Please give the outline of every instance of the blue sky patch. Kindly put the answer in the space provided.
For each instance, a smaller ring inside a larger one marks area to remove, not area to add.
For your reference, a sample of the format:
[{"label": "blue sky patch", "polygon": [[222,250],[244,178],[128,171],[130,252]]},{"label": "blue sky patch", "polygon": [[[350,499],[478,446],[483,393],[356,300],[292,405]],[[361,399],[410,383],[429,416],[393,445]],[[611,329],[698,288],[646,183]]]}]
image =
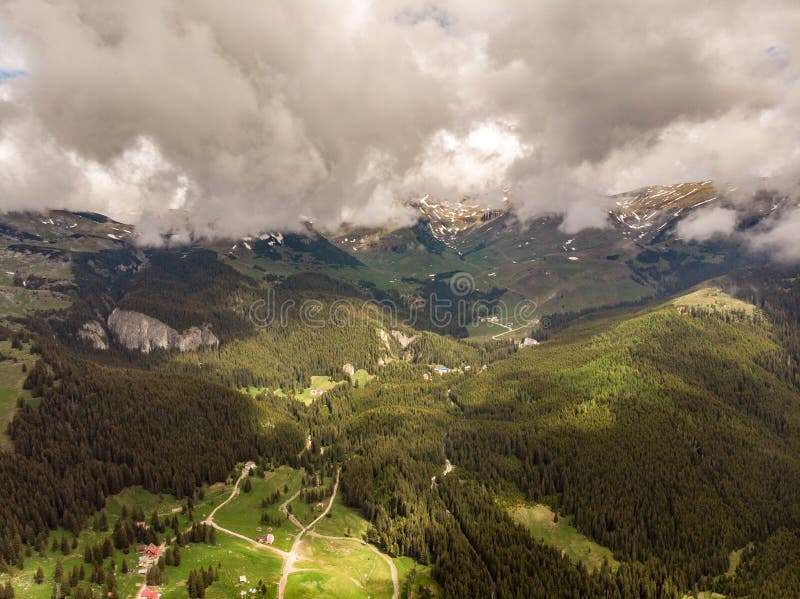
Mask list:
[{"label": "blue sky patch", "polygon": [[27,71],[20,69],[12,69],[0,68],[0,81],[4,81],[18,78],[27,75]]},{"label": "blue sky patch", "polygon": [[400,12],[396,17],[398,22],[413,26],[426,21],[431,21],[435,23],[443,29],[448,29],[452,23],[451,17],[446,10],[435,6],[429,6],[419,10],[406,9]]}]

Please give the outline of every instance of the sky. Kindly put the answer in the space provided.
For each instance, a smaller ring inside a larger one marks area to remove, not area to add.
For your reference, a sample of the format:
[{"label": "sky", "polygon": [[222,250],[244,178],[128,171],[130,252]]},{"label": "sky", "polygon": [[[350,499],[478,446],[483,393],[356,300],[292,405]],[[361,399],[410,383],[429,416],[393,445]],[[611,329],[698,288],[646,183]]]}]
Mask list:
[{"label": "sky", "polygon": [[[302,216],[330,230],[344,223],[370,226],[407,223],[411,214],[402,201],[427,194],[454,201],[469,195],[491,204],[507,196],[522,219],[562,214],[565,231],[605,225],[609,195],[649,185],[708,180],[745,190],[764,180],[792,188],[800,178],[800,4],[795,0],[625,0],[365,1],[193,0],[82,1],[78,0],[0,0],[0,210],[65,208],[97,211],[134,224],[155,239],[166,228],[183,228],[202,235],[237,236],[264,230],[296,228]],[[695,240],[733,232],[737,215],[706,210],[683,231]],[[754,244],[764,249],[793,238],[800,212],[772,225]]]}]

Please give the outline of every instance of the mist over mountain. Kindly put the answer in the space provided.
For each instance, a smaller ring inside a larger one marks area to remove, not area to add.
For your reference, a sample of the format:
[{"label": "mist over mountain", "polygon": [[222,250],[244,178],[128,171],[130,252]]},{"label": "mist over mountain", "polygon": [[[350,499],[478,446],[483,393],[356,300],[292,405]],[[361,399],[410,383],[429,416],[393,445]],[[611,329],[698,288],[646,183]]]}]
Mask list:
[{"label": "mist over mountain", "polygon": [[[523,221],[549,214],[563,215],[565,232],[606,225],[607,196],[650,185],[709,180],[742,188],[766,176],[787,191],[798,183],[798,122],[800,114],[797,55],[800,36],[800,9],[793,1],[698,3],[681,0],[657,7],[632,0],[613,0],[594,10],[577,1],[487,4],[479,2],[242,3],[233,8],[216,3],[161,0],[131,3],[7,1],[0,8],[0,161],[0,210],[63,208],[96,211],[139,224],[143,239],[154,243],[162,232],[234,237],[265,229],[298,229],[301,215],[334,230],[341,223],[360,225],[411,224],[414,219],[402,200],[430,195],[455,201],[467,195],[495,204],[507,194]],[[779,243],[779,232],[756,244],[761,248]]]}]

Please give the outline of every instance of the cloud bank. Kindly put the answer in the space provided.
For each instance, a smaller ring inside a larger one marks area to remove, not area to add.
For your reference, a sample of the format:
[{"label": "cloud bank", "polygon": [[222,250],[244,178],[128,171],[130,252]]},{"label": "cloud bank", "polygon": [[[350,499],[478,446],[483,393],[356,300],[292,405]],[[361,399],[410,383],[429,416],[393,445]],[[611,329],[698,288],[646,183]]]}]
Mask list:
[{"label": "cloud bank", "polygon": [[730,236],[735,232],[738,219],[737,211],[729,208],[714,207],[698,210],[679,222],[676,228],[676,234],[681,238],[693,241],[705,241],[718,236]]},{"label": "cloud bank", "polygon": [[[294,228],[302,214],[329,228],[343,222],[368,225],[403,221],[410,216],[397,200],[427,193],[455,200],[467,194],[492,200],[508,193],[523,218],[562,213],[566,231],[604,223],[604,195],[647,185],[709,179],[734,184],[768,176],[796,181],[800,174],[800,5],[794,0],[669,1],[611,0],[598,7],[575,0],[426,1],[262,2],[247,0],[232,5],[208,0],[81,1],[3,0],[0,4],[0,108],[0,209],[74,208],[94,210],[156,229],[177,222],[204,235],[239,235],[261,229]],[[700,230],[715,229],[711,223],[693,223]]]}]

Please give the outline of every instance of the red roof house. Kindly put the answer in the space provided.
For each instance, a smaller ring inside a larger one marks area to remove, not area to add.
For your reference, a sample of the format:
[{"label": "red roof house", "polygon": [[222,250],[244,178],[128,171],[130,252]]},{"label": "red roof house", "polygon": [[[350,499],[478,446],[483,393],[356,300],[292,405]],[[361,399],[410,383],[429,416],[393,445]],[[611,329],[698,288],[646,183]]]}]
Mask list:
[{"label": "red roof house", "polygon": [[141,592],[141,597],[144,599],[159,599],[160,595],[159,591],[154,590],[146,589]]}]

